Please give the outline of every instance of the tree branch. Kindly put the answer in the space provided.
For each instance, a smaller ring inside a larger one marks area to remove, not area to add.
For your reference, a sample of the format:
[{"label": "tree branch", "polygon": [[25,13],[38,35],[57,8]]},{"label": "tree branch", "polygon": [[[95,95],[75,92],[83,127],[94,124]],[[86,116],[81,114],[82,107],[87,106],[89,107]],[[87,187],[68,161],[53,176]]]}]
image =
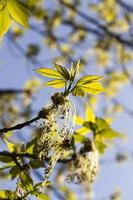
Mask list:
[{"label": "tree branch", "polygon": [[18,157],[21,158],[25,158],[23,157],[30,158],[36,159],[37,158],[34,154],[26,153],[17,153],[13,152],[3,151],[4,152],[0,152],[0,156],[5,156],[9,157],[13,159]]},{"label": "tree branch", "polygon": [[19,94],[26,93],[30,93],[30,90],[16,89],[0,89],[0,95],[7,94]]},{"label": "tree branch", "polygon": [[37,120],[38,120],[42,118],[39,114],[38,116],[30,120],[16,125],[11,127],[7,128],[0,129],[0,133],[7,133],[9,131],[20,129],[24,128],[25,126],[29,126],[29,125]]}]

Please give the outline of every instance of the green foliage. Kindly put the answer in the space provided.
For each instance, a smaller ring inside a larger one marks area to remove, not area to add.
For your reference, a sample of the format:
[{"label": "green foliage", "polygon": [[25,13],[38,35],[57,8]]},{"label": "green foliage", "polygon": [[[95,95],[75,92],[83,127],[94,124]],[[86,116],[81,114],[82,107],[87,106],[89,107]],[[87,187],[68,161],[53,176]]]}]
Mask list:
[{"label": "green foliage", "polygon": [[12,158],[5,156],[0,156],[0,161],[7,163],[12,161]]},{"label": "green foliage", "polygon": [[10,152],[14,152],[17,151],[16,147],[13,143],[8,140],[4,138],[4,140]]},{"label": "green foliage", "polygon": [[69,71],[64,67],[60,65],[56,64],[54,66],[56,70],[55,70],[48,68],[41,68],[36,70],[38,73],[44,76],[51,78],[57,78],[45,83],[44,86],[50,86],[56,88],[61,88],[65,86],[65,89],[64,94],[67,95],[72,92],[73,96],[80,96],[84,97],[86,93],[95,94],[97,94],[104,91],[104,90],[101,84],[98,82],[101,78],[100,76],[90,75],[82,76],[84,77],[80,78],[75,84],[76,75],[78,74],[79,70],[80,63],[79,61],[76,63],[72,64],[72,65]]},{"label": "green foliage", "polygon": [[12,20],[13,20],[23,26],[27,28],[28,28],[28,19],[29,15],[28,14],[28,10],[26,6],[27,5],[24,5],[21,1],[17,0],[4,0],[0,2],[0,37],[2,37],[8,30],[12,22]]}]

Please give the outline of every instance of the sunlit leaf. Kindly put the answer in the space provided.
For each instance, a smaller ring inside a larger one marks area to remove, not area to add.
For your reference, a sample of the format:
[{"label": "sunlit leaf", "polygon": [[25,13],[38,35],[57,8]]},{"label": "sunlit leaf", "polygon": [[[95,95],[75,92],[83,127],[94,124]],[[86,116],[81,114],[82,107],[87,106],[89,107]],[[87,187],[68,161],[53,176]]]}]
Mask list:
[{"label": "sunlit leaf", "polygon": [[84,121],[84,119],[79,116],[76,116],[75,124],[76,123],[78,125],[83,125]]},{"label": "sunlit leaf", "polygon": [[65,86],[65,80],[61,79],[55,79],[50,81],[49,81],[43,84],[45,85],[42,86],[48,86],[56,88],[61,88]]},{"label": "sunlit leaf", "polygon": [[16,147],[13,143],[8,140],[4,138],[4,140],[10,152],[15,152],[16,151]]},{"label": "sunlit leaf", "polygon": [[77,133],[81,135],[84,135],[88,133],[89,131],[89,129],[85,127],[82,127],[78,129],[77,128],[76,133]]},{"label": "sunlit leaf", "polygon": [[64,76],[64,79],[69,80],[70,79],[70,75],[68,70],[64,67],[60,65],[56,64],[54,65],[56,66],[54,66],[59,73],[60,73],[63,78]]},{"label": "sunlit leaf", "polygon": [[2,4],[0,1],[0,37],[1,37],[8,31],[10,24],[10,20],[8,10],[6,6],[2,8]]},{"label": "sunlit leaf", "polygon": [[86,75],[82,77],[78,80],[76,85],[79,85],[77,86],[81,85],[85,85],[91,83],[95,81],[97,81],[101,79],[101,76],[90,75]]},{"label": "sunlit leaf", "polygon": [[86,108],[85,112],[86,118],[85,117],[86,121],[88,121],[94,123],[95,123],[95,116],[91,108],[87,105],[86,104]]},{"label": "sunlit leaf", "polygon": [[72,92],[73,96],[79,96],[84,97],[85,95],[85,93],[82,88],[76,86],[73,90]]},{"label": "sunlit leaf", "polygon": [[58,78],[63,78],[61,74],[55,70],[48,68],[40,68],[35,71],[37,72],[43,76],[45,76],[51,78],[55,78],[60,79]]},{"label": "sunlit leaf", "polygon": [[14,0],[9,0],[11,1],[7,1],[7,3],[8,11],[13,19],[20,24],[25,27],[28,28],[28,16],[29,18],[28,11],[26,5],[21,2],[22,1]]},{"label": "sunlit leaf", "polygon": [[104,91],[104,89],[100,83],[98,82],[93,82],[95,83],[90,83],[78,86],[79,88],[80,86],[80,90],[81,88],[84,92],[92,94],[96,94],[100,93]]},{"label": "sunlit leaf", "polygon": [[86,137],[75,132],[73,135],[75,141],[81,143],[83,143],[88,140],[87,139]]},{"label": "sunlit leaf", "polygon": [[70,68],[71,79],[74,80],[79,71],[80,65],[80,60],[77,62],[73,63],[71,69]]},{"label": "sunlit leaf", "polygon": [[101,141],[97,140],[95,142],[97,148],[99,152],[99,153],[103,154],[105,151],[107,147],[106,144]]},{"label": "sunlit leaf", "polygon": [[42,193],[39,193],[36,195],[37,199],[42,200],[49,200],[48,196]]},{"label": "sunlit leaf", "polygon": [[109,127],[109,125],[104,119],[96,117],[96,118],[97,132],[104,129],[108,129]]},{"label": "sunlit leaf", "polygon": [[98,134],[102,137],[108,139],[119,138],[120,134],[115,131],[111,129],[104,129],[100,131],[96,134]]}]

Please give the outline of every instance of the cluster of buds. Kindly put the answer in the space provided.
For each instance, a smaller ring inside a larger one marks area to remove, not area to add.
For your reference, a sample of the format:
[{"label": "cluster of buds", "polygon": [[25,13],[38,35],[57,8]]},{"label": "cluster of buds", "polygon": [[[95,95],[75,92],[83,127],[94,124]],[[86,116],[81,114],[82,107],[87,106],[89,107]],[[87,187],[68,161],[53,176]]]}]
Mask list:
[{"label": "cluster of buds", "polygon": [[81,149],[80,153],[79,153],[74,161],[72,161],[70,169],[70,172],[67,177],[67,181],[70,182],[70,181],[75,183],[78,184],[82,182],[86,181],[90,183],[94,182],[95,178],[96,178],[99,167],[98,161],[99,159],[99,155],[94,143],[91,141],[89,141],[89,144],[87,152],[84,152],[85,148]]},{"label": "cluster of buds", "polygon": [[43,109],[40,113],[41,117],[42,115],[44,119],[44,125],[43,130],[38,141],[38,156],[41,160],[49,157],[48,161],[44,174],[44,178],[46,181],[49,177],[57,161],[66,148],[68,148],[70,142],[74,131],[75,123],[75,110],[74,106],[70,100],[66,97],[64,97],[62,93],[55,93],[51,98],[51,100],[47,107]]}]

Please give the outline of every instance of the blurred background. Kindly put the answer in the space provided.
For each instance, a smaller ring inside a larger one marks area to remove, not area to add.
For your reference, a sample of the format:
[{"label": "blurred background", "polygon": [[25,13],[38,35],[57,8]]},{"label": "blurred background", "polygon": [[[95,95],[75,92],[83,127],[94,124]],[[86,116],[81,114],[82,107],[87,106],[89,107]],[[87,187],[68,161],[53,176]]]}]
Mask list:
[{"label": "blurred background", "polygon": [[[89,95],[84,98],[76,97],[70,97],[76,106],[78,115],[84,118],[85,108],[85,104],[88,104],[94,112],[96,116],[106,119],[110,122],[113,129],[124,134],[123,139],[113,141],[109,146],[103,155],[100,156],[100,167],[97,179],[89,191],[84,184],[78,185],[61,181],[57,182],[49,192],[53,200],[59,199],[102,200],[108,199],[117,200],[132,200],[133,196],[132,192],[133,178],[133,135],[132,131],[133,117],[133,52],[133,2],[130,0],[126,1],[122,0],[110,0],[96,1],[86,0],[82,1],[78,0],[51,0],[47,1],[39,0],[27,0],[26,2],[31,9],[30,26],[28,30],[24,29],[17,24],[13,24],[9,31],[0,41],[0,128],[9,127],[16,124],[33,118],[42,107],[46,105],[55,89],[40,87],[48,79],[40,77],[34,70],[41,67],[46,67],[53,68],[55,62],[69,68],[72,62],[80,60],[80,69],[81,75],[90,74],[94,74],[103,76],[102,83],[105,89],[104,93],[96,95]],[[24,144],[32,139],[34,127],[30,127],[9,133],[9,138],[18,145]],[[0,189],[15,189],[16,185],[16,179],[12,180],[7,179],[8,175],[7,171],[0,170]],[[61,173],[64,169],[64,165],[58,163],[51,179],[58,179],[57,172]],[[42,171],[39,169],[33,176],[35,180],[41,180],[41,175],[37,174]],[[1,151],[7,148],[2,137],[0,139]],[[1,169],[6,164],[1,161],[0,165]],[[65,189],[60,189],[62,185]],[[30,93],[25,92],[28,90]]]}]

